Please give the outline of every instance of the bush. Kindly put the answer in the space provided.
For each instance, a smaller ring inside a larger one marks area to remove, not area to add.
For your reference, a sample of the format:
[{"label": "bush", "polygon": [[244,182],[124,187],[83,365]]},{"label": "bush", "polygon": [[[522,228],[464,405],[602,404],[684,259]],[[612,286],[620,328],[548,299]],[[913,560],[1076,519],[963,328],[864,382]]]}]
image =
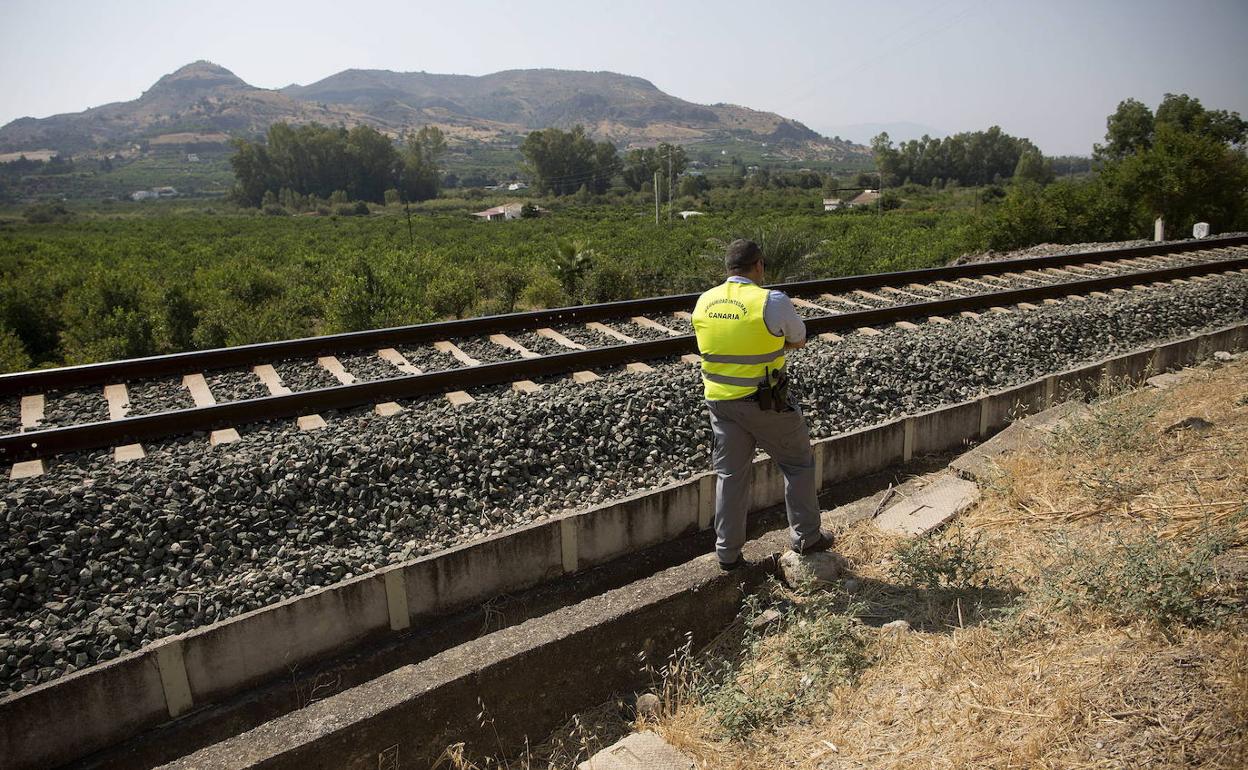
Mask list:
[{"label": "bush", "polygon": [[951,590],[956,591],[986,588],[992,568],[994,553],[982,543],[980,535],[966,536],[959,527],[934,536],[913,538],[901,544],[894,552],[890,573],[900,584],[932,591]]},{"label": "bush", "polygon": [[1109,547],[1086,548],[1065,544],[1061,561],[1042,591],[1062,608],[1080,610],[1097,609],[1126,624],[1142,618],[1161,626],[1176,625],[1192,626],[1216,625],[1236,612],[1236,597],[1220,593],[1221,584],[1213,560],[1235,542],[1234,528],[1246,517],[1242,513],[1227,526],[1206,531],[1190,545],[1162,540],[1152,532],[1128,540],[1117,534],[1111,537]]},{"label": "bush", "polygon": [[0,373],[23,371],[31,367],[31,360],[18,336],[12,331],[4,327],[0,327]]},{"label": "bush", "polygon": [[263,207],[262,211],[265,215],[272,216],[289,216],[290,214],[288,210],[282,206],[277,204],[268,204]]},{"label": "bush", "polygon": [[24,218],[29,222],[35,224],[42,224],[65,221],[71,219],[74,215],[61,203],[43,203],[28,207],[24,212]]}]

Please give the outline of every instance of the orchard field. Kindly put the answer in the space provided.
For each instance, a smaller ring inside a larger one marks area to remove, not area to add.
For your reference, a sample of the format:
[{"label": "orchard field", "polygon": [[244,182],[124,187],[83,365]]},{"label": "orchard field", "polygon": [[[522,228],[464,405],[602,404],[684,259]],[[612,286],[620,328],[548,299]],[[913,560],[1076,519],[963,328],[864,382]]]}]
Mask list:
[{"label": "orchard field", "polygon": [[52,222],[0,221],[0,345],[5,369],[79,363],[507,311],[700,290],[722,274],[716,256],[726,241],[739,236],[758,238],[772,254],[771,279],[853,274],[932,266],[986,245],[980,214],[967,210],[824,213],[784,205],[709,214],[655,225],[652,206],[567,205],[539,218],[484,223],[440,201],[408,218],[401,206],[378,208],[369,216],[267,216],[220,206],[220,213],[175,210],[143,216],[72,215]]}]

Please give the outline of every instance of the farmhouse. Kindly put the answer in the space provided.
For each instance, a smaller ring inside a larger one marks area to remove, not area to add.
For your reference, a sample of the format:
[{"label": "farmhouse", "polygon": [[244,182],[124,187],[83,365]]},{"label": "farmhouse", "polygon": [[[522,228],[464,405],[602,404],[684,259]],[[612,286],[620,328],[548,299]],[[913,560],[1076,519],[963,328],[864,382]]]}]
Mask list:
[{"label": "farmhouse", "polygon": [[823,198],[823,208],[825,212],[838,210],[844,207],[845,203],[839,198]]},{"label": "farmhouse", "polygon": [[857,196],[848,202],[848,206],[852,207],[859,206],[865,206],[874,205],[880,197],[880,191],[868,189],[863,191]]},{"label": "farmhouse", "polygon": [[[499,221],[517,219],[521,218],[523,209],[525,204],[518,202],[512,202],[471,214],[485,221]],[[533,209],[536,215],[546,214],[546,210],[533,204]]]}]

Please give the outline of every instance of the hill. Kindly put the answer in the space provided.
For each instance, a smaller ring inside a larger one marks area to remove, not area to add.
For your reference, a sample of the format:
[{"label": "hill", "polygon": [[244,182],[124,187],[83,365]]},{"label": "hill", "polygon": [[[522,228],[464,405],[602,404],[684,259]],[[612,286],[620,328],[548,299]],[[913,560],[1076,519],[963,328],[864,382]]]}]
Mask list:
[{"label": "hill", "polygon": [[665,93],[645,79],[613,73],[554,70],[513,70],[478,76],[349,69],[313,83],[272,90],[253,87],[220,65],[199,60],[163,77],[137,99],[44,118],[20,118],[0,128],[0,153],[49,149],[68,154],[90,154],[119,150],[142,142],[171,143],[170,136],[192,136],[201,142],[221,141],[228,136],[256,136],[274,122],[370,125],[392,135],[428,124],[441,126],[453,143],[514,144],[518,135],[549,126],[584,125],[596,139],[609,139],[622,148],[666,142],[685,143],[732,139],[773,147],[786,157],[832,160],[866,153],[862,146],[828,140],[801,123],[775,114],[727,104],[699,105]]}]

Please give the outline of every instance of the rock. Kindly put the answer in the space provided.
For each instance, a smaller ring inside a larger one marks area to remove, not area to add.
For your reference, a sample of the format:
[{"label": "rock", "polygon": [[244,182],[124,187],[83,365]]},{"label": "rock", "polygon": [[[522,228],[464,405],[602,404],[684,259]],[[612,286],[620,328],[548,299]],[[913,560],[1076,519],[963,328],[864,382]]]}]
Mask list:
[{"label": "rock", "polygon": [[759,630],[771,624],[779,621],[782,616],[780,612],[774,609],[768,609],[761,613],[751,621],[750,626],[751,630]]},{"label": "rock", "polygon": [[650,693],[644,693],[636,699],[636,713],[638,717],[648,719],[656,719],[660,716],[661,702],[657,695]]},{"label": "rock", "polygon": [[785,582],[791,587],[796,587],[813,581],[827,584],[836,583],[847,566],[845,558],[832,552],[821,552],[806,554],[798,554],[790,550],[785,552],[778,561]]},{"label": "rock", "polygon": [[1227,351],[1216,351],[1212,354],[1214,359],[1220,362],[1229,362],[1235,360],[1236,356]]},{"label": "rock", "polygon": [[1206,433],[1214,427],[1214,424],[1203,419],[1197,416],[1189,416],[1169,426],[1165,430],[1166,433],[1174,433],[1181,430],[1190,430],[1196,433],[1201,434]]},{"label": "rock", "polygon": [[842,587],[845,592],[851,594],[857,593],[861,588],[861,584],[859,580],[850,578],[842,581]]},{"label": "rock", "polygon": [[910,625],[907,621],[898,619],[885,624],[880,628],[883,633],[899,636],[909,634],[912,630]]}]

